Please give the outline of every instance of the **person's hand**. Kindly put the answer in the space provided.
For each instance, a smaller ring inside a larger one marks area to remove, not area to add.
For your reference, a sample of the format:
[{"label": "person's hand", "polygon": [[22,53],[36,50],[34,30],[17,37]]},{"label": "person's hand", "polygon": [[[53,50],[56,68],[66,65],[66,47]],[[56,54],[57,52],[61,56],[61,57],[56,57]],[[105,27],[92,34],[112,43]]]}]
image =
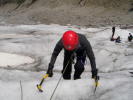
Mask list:
[{"label": "person's hand", "polygon": [[94,70],[92,70],[92,78],[95,78],[93,79],[97,78],[98,70],[96,69]]},{"label": "person's hand", "polygon": [[52,77],[53,75],[53,70],[52,69],[48,69],[47,71],[48,77]]}]

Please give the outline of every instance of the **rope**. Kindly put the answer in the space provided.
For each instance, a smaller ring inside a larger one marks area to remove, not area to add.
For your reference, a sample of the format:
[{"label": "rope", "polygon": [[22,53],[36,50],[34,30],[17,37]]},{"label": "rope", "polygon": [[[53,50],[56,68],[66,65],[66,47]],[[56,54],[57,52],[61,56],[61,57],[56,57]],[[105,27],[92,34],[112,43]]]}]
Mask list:
[{"label": "rope", "polygon": [[70,59],[65,67],[64,71],[62,73],[61,77],[60,77],[58,82],[50,98],[50,100],[52,100],[53,95],[54,95],[57,88],[63,76],[64,72],[65,72],[68,65],[72,58],[73,54],[72,54],[70,58]]},{"label": "rope", "polygon": [[21,100],[23,100],[23,90],[21,82],[21,81],[20,79],[20,83],[21,93]]}]

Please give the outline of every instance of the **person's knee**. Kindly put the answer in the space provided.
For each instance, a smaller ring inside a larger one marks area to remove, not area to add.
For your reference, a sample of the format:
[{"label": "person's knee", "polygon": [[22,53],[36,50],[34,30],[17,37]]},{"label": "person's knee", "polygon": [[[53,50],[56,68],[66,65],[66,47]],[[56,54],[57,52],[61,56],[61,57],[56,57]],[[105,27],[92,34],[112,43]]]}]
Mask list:
[{"label": "person's knee", "polygon": [[69,74],[63,74],[63,79],[68,80],[72,79],[71,78],[71,75]]},{"label": "person's knee", "polygon": [[84,71],[84,67],[80,67],[76,70],[75,71],[81,75],[81,73],[85,72]]},{"label": "person's knee", "polygon": [[74,70],[84,71],[84,64],[80,63],[82,62],[77,62],[74,67],[76,69]]}]

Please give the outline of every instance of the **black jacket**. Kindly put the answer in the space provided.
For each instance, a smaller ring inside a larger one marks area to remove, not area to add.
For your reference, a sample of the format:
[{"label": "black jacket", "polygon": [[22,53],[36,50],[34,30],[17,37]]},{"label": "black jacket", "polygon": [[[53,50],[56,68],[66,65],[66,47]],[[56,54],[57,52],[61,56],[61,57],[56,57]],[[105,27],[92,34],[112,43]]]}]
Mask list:
[{"label": "black jacket", "polygon": [[[90,61],[91,65],[92,71],[95,70],[96,70],[96,68],[95,57],[91,46],[90,43],[84,35],[80,34],[78,34],[79,38],[79,45],[77,49],[75,50],[78,51],[80,49],[85,50],[88,57]],[[51,60],[49,64],[49,69],[53,69],[54,65],[55,62],[58,55],[62,49],[66,50],[65,49],[63,45],[62,40],[61,38],[57,43],[52,54]]]}]

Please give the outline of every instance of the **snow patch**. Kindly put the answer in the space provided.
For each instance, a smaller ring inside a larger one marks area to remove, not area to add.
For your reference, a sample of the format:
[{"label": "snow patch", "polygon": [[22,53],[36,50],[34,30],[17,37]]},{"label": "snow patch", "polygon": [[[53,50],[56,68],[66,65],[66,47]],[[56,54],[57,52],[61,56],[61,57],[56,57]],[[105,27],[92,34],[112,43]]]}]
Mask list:
[{"label": "snow patch", "polygon": [[1,67],[14,66],[18,66],[19,65],[33,63],[34,61],[34,59],[30,57],[16,54],[12,54],[8,53],[0,52],[0,63],[1,61],[0,65]]}]

